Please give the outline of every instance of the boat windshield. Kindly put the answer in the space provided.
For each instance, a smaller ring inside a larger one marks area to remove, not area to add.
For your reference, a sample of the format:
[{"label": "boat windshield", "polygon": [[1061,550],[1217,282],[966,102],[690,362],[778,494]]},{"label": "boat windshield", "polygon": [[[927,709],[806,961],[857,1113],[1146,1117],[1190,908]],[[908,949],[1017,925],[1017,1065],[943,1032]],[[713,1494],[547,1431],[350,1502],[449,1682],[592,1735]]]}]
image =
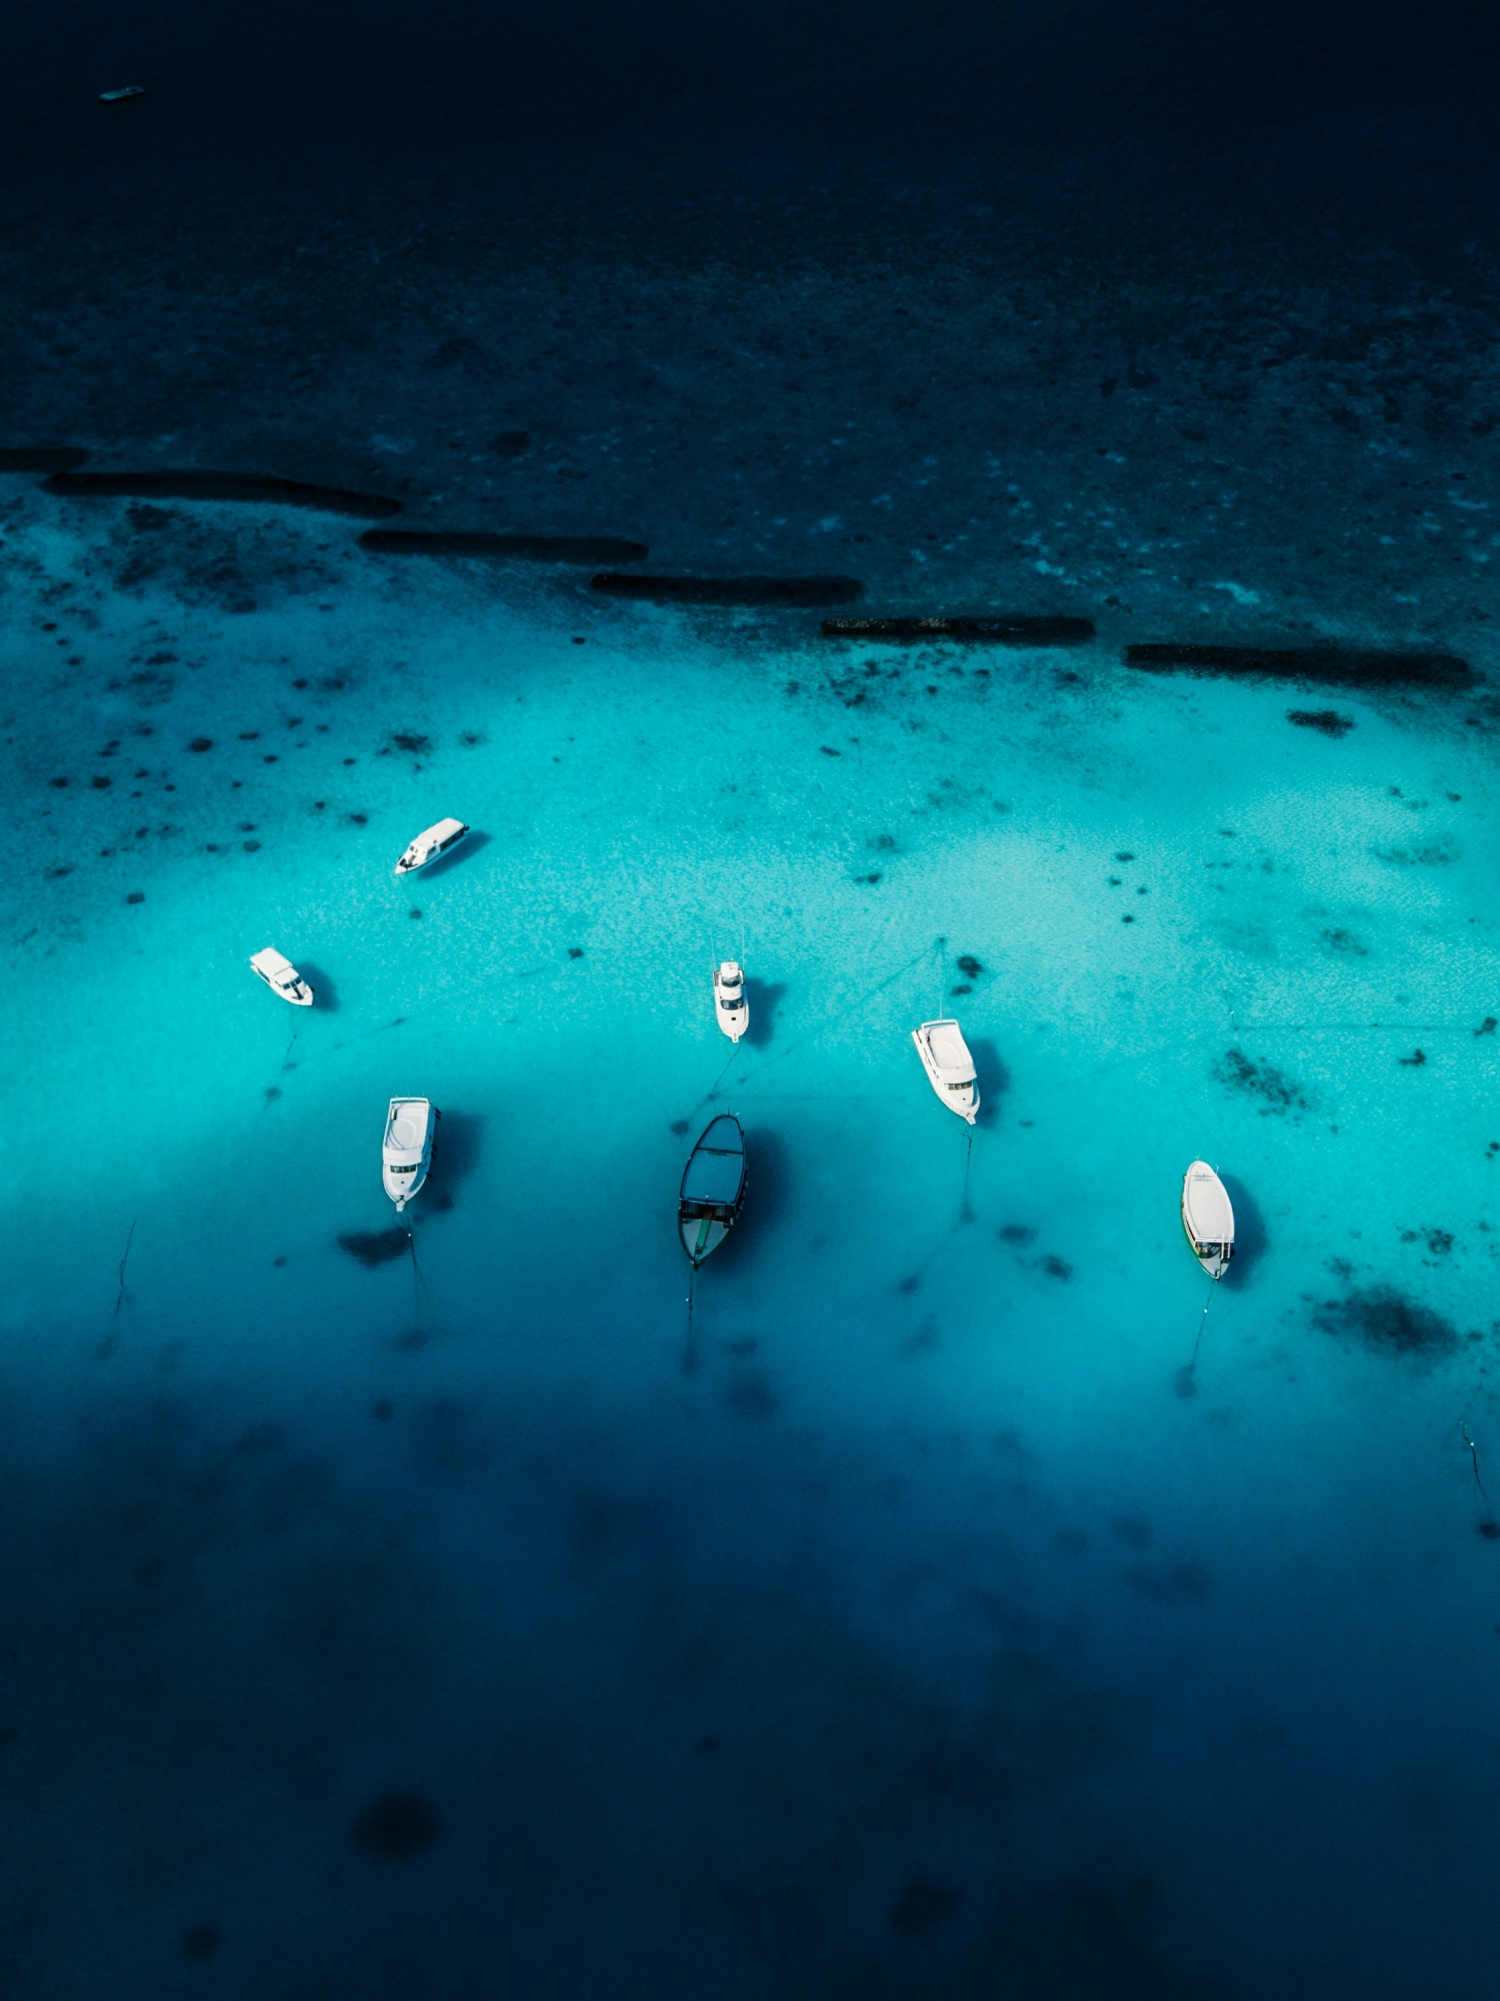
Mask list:
[{"label": "boat windshield", "polygon": [[418,1162],[405,1165],[392,1165],[390,1171],[396,1175],[409,1175],[416,1171]]},{"label": "boat windshield", "polygon": [[974,1079],[969,1079],[947,1084],[947,1088],[954,1092],[962,1092],[972,1089]]},{"label": "boat windshield", "polygon": [[735,1011],[744,1006],[743,996],[737,991],[731,993],[721,989],[721,1005],[728,1011]]}]

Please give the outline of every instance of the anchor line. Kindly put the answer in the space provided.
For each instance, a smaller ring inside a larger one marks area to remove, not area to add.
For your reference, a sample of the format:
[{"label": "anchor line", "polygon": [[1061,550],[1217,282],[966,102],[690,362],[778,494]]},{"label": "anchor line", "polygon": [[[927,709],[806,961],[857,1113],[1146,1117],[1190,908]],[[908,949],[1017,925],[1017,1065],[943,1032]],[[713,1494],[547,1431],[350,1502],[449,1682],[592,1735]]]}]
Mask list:
[{"label": "anchor line", "polygon": [[413,1224],[407,1223],[408,1243],[413,1276],[414,1311],[420,1327],[426,1293],[417,1258]]},{"label": "anchor line", "polygon": [[1208,1312],[1212,1302],[1216,1281],[1210,1279],[1209,1292],[1199,1322],[1192,1357],[1186,1372],[1190,1375],[1195,1371]]},{"label": "anchor line", "polygon": [[689,1285],[686,1300],[687,1315],[686,1332],[686,1340],[681,1371],[686,1374],[694,1373],[696,1368],[696,1355],[694,1345],[694,1283],[696,1275],[696,1265],[690,1265]]},{"label": "anchor line", "polygon": [[293,1067],[288,1060],[298,1038],[300,1031],[294,1030],[284,1053],[280,1068],[284,1072]]},{"label": "anchor line", "polygon": [[1476,1445],[1469,1433],[1466,1419],[1461,1419],[1459,1425],[1460,1434],[1467,1448],[1470,1452],[1473,1472],[1477,1487],[1492,1517],[1494,1511],[1480,1474]]},{"label": "anchor line", "polygon": [[118,1287],[116,1300],[111,1318],[111,1325],[117,1319],[122,1307],[125,1292],[126,1272],[137,1221],[133,1220],[130,1226],[124,1251],[118,1267]]},{"label": "anchor line", "polygon": [[[842,1018],[843,1009],[834,1009],[814,1021],[805,1034],[769,1055],[747,1075],[745,1082],[750,1083],[765,1070],[815,1039],[821,1030]],[[936,951],[940,952],[948,940],[940,936],[935,942],[902,964],[884,979],[865,991],[866,1000],[884,992],[897,981],[921,965]]]}]

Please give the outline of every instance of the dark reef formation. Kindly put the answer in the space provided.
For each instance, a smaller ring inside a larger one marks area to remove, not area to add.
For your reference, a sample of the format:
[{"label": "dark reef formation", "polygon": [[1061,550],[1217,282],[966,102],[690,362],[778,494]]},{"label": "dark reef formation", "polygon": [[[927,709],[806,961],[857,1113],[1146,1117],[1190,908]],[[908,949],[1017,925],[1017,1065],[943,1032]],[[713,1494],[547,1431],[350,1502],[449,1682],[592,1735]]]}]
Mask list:
[{"label": "dark reef formation", "polygon": [[341,1234],[337,1240],[340,1247],[365,1266],[373,1268],[407,1255],[410,1241],[407,1231],[394,1225],[381,1232],[354,1232]]},{"label": "dark reef formation", "polygon": [[71,497],[118,497],[281,504],[366,519],[384,519],[401,511],[401,503],[385,496],[366,494],[267,475],[216,471],[167,470],[109,473],[56,472],[45,482],[49,491]]},{"label": "dark reef formation", "polygon": [[367,1854],[381,1860],[397,1861],[410,1859],[433,1846],[440,1832],[440,1822],[432,1804],[420,1795],[400,1792],[383,1796],[363,1811],[351,1828],[350,1838],[354,1845]]},{"label": "dark reef formation", "polygon": [[1295,709],[1287,711],[1287,720],[1294,726],[1312,730],[1335,739],[1347,734],[1354,726],[1353,718],[1331,709],[1314,711]]},{"label": "dark reef formation", "polygon": [[628,575],[605,572],[591,579],[591,588],[602,593],[664,603],[684,603],[723,606],[792,605],[813,606],[852,601],[862,595],[863,586],[858,580],[843,576],[755,577],[718,578],[693,576]]},{"label": "dark reef formation", "polygon": [[1463,687],[1475,680],[1472,668],[1457,656],[1440,653],[1367,650],[1330,645],[1290,648],[1239,645],[1143,643],[1127,646],[1125,656],[1129,666],[1152,672],[1184,671],[1251,678],[1292,680],[1336,686]]},{"label": "dark reef formation", "polygon": [[73,471],[85,463],[89,455],[83,449],[68,447],[13,447],[0,449],[0,473],[28,473],[59,474]]},{"label": "dark reef formation", "polygon": [[1458,1346],[1458,1331],[1440,1315],[1389,1286],[1379,1285],[1350,1293],[1344,1300],[1325,1302],[1313,1316],[1313,1324],[1321,1331],[1354,1339],[1373,1352],[1395,1358],[1428,1363],[1443,1359]]},{"label": "dark reef formation", "polygon": [[475,531],[370,530],[360,537],[361,546],[372,553],[404,555],[469,556],[585,564],[634,562],[647,558],[648,546],[628,539],[506,534]]},{"label": "dark reef formation", "polygon": [[1013,615],[1009,616],[852,617],[824,619],[821,627],[825,636],[876,641],[916,642],[944,638],[962,642],[1044,646],[1081,644],[1096,636],[1092,620],[1074,616]]}]

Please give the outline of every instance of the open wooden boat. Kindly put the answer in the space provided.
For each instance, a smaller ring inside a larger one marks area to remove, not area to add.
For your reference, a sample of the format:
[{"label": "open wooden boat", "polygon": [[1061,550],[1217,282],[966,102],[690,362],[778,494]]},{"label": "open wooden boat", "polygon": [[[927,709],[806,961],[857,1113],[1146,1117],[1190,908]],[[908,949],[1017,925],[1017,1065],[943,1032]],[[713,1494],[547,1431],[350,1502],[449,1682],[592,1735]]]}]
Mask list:
[{"label": "open wooden boat", "polygon": [[722,1242],[738,1218],[746,1190],[747,1174],[743,1132],[735,1115],[725,1113],[713,1119],[698,1140],[684,1171],[679,1200],[679,1228],[683,1246],[691,1264],[695,1268]]}]

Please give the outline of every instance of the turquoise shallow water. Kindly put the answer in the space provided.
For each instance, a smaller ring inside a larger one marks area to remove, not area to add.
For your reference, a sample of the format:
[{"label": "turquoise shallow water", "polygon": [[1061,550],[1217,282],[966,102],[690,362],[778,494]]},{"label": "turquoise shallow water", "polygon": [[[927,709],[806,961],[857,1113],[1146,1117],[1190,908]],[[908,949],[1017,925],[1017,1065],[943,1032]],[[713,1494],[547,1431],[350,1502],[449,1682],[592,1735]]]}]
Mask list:
[{"label": "turquoise shallow water", "polygon": [[[223,1994],[983,1994],[1417,1994],[1436,1962],[1483,1991],[1482,1905],[1495,1846],[1497,1552],[1463,1428],[1500,1493],[1496,1360],[1494,755],[1463,699],[1372,698],[1131,674],[1111,640],[1069,653],[831,646],[814,622],[613,608],[546,572],[379,568],[345,530],[247,515],[311,584],[238,617],[142,580],[116,589],[100,557],[116,521],[31,498],[10,516],[5,791],[27,844],[7,888],[11,1126],[2,1363],[7,1515],[3,1713],[13,1991],[171,1996],[206,1978],[184,1937],[223,1941],[211,1975]],[[699,1276],[690,1330],[674,1197],[690,1140],[722,1108],[745,1122],[752,1183],[741,1229]],[[428,1093],[446,1115],[410,1258],[363,1264],[338,1239],[390,1228],[377,1151],[386,1099]],[[1185,1380],[1206,1291],[1176,1217],[1182,1169],[1203,1153],[1235,1191],[1243,1245]],[[979,1055],[985,1110],[973,1139],[933,1098],[906,1036],[943,1001]],[[714,1025],[708,967],[744,940],[755,1032],[732,1058]],[[480,837],[415,885],[390,875],[408,837],[452,811]],[[322,1003],[307,1016],[277,1005],[245,965],[268,942],[311,974]],[[1353,726],[1335,738],[1286,718],[1331,703]]]}]

